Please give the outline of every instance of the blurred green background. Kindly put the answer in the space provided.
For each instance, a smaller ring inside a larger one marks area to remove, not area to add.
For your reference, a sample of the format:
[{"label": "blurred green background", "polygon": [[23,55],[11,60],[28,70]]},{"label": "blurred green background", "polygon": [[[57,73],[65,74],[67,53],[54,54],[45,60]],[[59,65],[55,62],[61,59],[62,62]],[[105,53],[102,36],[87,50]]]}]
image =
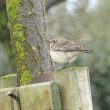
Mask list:
[{"label": "blurred green background", "polygon": [[[110,71],[109,73],[110,67],[110,5],[108,0],[68,0],[65,2],[63,2],[56,5],[50,8],[46,14],[48,23],[48,32],[49,36],[52,36],[61,35],[66,38],[74,41],[84,45],[87,49],[92,49],[95,51],[94,53],[89,55],[87,54],[82,55],[81,57],[77,59],[73,66],[85,66],[89,67],[90,72],[91,84],[92,91],[93,101],[94,110],[110,110]],[[13,59],[13,55],[11,49],[9,32],[7,28],[7,17],[5,5],[0,5],[0,76],[14,72],[15,72],[15,69]]]}]

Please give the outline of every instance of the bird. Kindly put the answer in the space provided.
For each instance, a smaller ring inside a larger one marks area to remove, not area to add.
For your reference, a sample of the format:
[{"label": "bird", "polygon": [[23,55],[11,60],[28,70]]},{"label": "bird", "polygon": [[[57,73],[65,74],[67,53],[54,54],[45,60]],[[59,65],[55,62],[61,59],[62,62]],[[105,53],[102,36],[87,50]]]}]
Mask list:
[{"label": "bird", "polygon": [[65,69],[68,65],[75,61],[81,54],[86,53],[91,53],[94,51],[92,50],[88,50],[86,49],[81,45],[77,43],[75,43],[75,42],[62,37],[56,36],[58,37],[53,37],[49,39],[50,49],[50,55],[52,59],[52,61],[63,65],[61,69]]}]

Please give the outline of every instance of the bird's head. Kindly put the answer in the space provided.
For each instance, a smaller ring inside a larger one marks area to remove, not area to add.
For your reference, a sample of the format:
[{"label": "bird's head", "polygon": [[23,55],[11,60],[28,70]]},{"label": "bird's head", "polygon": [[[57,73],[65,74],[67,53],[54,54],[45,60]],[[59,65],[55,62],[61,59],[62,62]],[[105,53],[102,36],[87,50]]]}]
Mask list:
[{"label": "bird's head", "polygon": [[49,39],[50,47],[51,49],[52,47],[57,45],[63,41],[64,41],[64,38],[60,37],[53,37]]}]

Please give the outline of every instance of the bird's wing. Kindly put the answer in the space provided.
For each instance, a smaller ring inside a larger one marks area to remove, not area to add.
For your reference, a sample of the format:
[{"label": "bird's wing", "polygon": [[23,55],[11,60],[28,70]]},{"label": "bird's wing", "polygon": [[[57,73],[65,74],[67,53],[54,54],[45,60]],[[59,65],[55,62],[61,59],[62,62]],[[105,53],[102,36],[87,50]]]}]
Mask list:
[{"label": "bird's wing", "polygon": [[[61,42],[58,44],[54,46],[56,47],[52,49],[55,51],[57,51],[68,52],[73,51],[82,50],[80,45],[75,43],[72,41],[70,42],[69,40],[65,40],[65,41],[61,43]],[[57,45],[58,45],[58,46],[57,47]]]}]

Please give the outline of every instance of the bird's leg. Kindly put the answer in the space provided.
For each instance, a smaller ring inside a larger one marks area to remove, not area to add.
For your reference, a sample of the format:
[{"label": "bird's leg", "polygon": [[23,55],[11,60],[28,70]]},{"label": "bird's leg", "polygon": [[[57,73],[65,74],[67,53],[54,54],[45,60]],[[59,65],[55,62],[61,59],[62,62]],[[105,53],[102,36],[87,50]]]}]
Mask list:
[{"label": "bird's leg", "polygon": [[61,70],[66,68],[69,63],[67,62],[63,64],[62,68],[58,69],[58,71],[62,71]]},{"label": "bird's leg", "polygon": [[61,70],[66,68],[69,63],[67,62],[65,63],[64,63],[61,69]]}]

